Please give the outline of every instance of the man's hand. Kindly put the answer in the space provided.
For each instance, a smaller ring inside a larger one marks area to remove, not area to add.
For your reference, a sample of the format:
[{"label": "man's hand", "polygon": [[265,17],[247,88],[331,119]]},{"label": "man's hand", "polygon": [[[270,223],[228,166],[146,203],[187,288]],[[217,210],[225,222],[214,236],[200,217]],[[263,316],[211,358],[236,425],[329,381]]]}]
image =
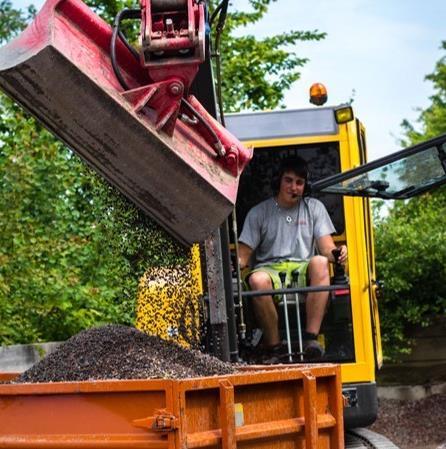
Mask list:
[{"label": "man's hand", "polygon": [[246,268],[249,264],[250,258],[253,251],[250,247],[243,243],[239,242],[238,246],[239,254],[239,260],[240,268],[242,269]]},{"label": "man's hand", "polygon": [[339,260],[338,258],[339,263],[344,264],[347,260],[348,255],[348,251],[346,245],[342,245],[337,248],[340,250]]},{"label": "man's hand", "polygon": [[319,238],[317,241],[318,248],[321,254],[327,257],[330,262],[335,262],[332,252],[335,248],[336,249],[340,250],[339,263],[344,264],[347,259],[347,247],[344,245],[342,245],[337,248],[335,244],[331,235],[327,235]]}]

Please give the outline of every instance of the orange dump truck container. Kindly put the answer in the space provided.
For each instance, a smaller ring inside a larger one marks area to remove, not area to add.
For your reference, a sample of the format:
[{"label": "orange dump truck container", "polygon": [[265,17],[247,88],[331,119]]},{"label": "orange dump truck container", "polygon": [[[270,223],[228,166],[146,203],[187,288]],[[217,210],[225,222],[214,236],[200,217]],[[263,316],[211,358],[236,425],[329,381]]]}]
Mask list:
[{"label": "orange dump truck container", "polygon": [[0,448],[79,448],[133,449],[238,448],[300,448],[344,448],[343,429],[343,410],[339,367],[332,365],[304,366],[267,370],[248,370],[238,374],[178,380],[115,380],[29,384],[0,384]]}]

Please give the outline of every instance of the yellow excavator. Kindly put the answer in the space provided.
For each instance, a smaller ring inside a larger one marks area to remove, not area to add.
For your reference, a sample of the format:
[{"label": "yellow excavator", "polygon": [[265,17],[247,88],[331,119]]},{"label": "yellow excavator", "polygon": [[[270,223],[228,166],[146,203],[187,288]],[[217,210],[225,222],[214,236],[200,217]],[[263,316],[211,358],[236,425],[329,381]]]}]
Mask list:
[{"label": "yellow excavator", "polygon": [[[349,105],[282,111],[227,115],[227,129],[218,122],[210,58],[206,1],[192,0],[141,0],[139,8],[120,11],[112,27],[101,20],[80,0],[48,0],[31,25],[17,38],[0,50],[0,88],[26,109],[136,205],[153,218],[175,238],[192,248],[189,266],[151,269],[140,279],[136,327],[186,346],[204,345],[206,350],[224,360],[249,363],[262,335],[251,315],[249,297],[257,293],[242,291],[237,253],[237,233],[249,208],[272,194],[270,180],[283,158],[296,154],[308,161],[312,193],[325,203],[336,228],[335,241],[349,245],[349,260],[345,271],[337,264],[333,267],[329,306],[321,332],[320,343],[325,347],[326,357],[320,362],[341,364],[342,389],[329,389],[328,405],[344,404],[343,420],[347,431],[346,447],[394,447],[385,438],[364,430],[350,430],[371,424],[377,417],[376,371],[382,363],[373,243],[369,198],[405,199],[446,183],[446,135],[367,164],[365,129]],[[293,348],[287,362],[301,364],[300,332],[305,320],[304,297],[311,287],[282,286],[281,332]],[[279,447],[341,447],[335,436],[322,441],[309,431],[306,441],[296,440],[296,445]],[[123,35],[121,24],[125,20],[140,21],[139,49],[134,48]],[[320,430],[332,424],[311,416],[311,403],[299,405]],[[222,431],[222,446],[235,447],[236,438]],[[1,447],[28,447],[6,437]],[[312,103],[323,105],[323,95]],[[221,399],[226,395],[224,386],[220,386]],[[274,447],[274,439],[261,444]],[[214,441],[211,430],[206,441]],[[175,447],[196,447],[182,443]],[[96,447],[91,441],[83,447]]]}]

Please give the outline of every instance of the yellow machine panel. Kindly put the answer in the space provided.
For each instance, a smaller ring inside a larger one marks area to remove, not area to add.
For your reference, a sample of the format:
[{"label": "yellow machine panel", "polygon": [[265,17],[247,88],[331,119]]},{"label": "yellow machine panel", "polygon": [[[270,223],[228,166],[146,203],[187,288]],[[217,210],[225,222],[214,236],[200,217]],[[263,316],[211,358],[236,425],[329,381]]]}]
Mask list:
[{"label": "yellow machine panel", "polygon": [[185,347],[197,347],[201,339],[201,326],[202,288],[199,249],[198,245],[194,245],[191,250],[189,262],[183,266],[167,267],[153,267],[148,269],[140,280],[138,288],[136,319],[135,327],[148,334],[156,335],[163,339],[176,342]]}]

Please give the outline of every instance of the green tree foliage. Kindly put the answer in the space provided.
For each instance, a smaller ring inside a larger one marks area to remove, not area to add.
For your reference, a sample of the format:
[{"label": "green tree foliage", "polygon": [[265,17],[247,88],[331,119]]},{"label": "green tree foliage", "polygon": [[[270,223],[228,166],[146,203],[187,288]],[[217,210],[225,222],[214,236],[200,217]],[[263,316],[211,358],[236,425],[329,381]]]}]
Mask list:
[{"label": "green tree foliage", "polygon": [[0,221],[3,225],[0,240],[0,338],[3,343],[63,339],[84,328],[103,322],[131,323],[133,319],[134,301],[138,280],[148,265],[176,264],[186,259],[186,250],[168,237],[165,232],[89,169],[79,158],[57,141],[35,121],[2,96],[0,106],[1,125],[0,130]]},{"label": "green tree foliage", "polygon": [[[96,176],[80,159],[43,129],[36,121],[0,93],[0,222],[3,230],[0,239],[0,344],[5,344],[64,339],[84,328],[100,323],[111,322],[128,324],[133,321],[134,303],[138,279],[148,266],[171,266],[185,263],[189,251],[173,240],[151,220],[133,206],[113,188]],[[230,14],[222,41],[224,93],[228,111],[243,108],[259,109],[278,106],[283,97],[283,92],[298,76],[297,68],[306,62],[285,49],[299,40],[321,39],[322,33],[292,32],[258,41],[251,36],[234,38],[232,33],[244,26],[261,19],[267,11],[270,0],[251,0],[252,12]],[[32,6],[25,12],[13,8],[10,0],[0,0],[0,45],[19,33],[35,12]],[[110,23],[121,8],[138,6],[136,1],[106,0],[87,0],[88,4]],[[125,31],[134,43],[135,25],[125,23]]]},{"label": "green tree foliage", "polygon": [[[82,329],[99,323],[110,322],[129,324],[133,321],[135,296],[138,280],[147,266],[175,264],[186,260],[186,250],[174,241],[150,219],[134,207],[120,194],[92,172],[81,160],[46,131],[31,117],[0,93],[0,221],[3,229],[0,238],[0,343],[5,344],[64,339]],[[3,0],[0,21],[3,41],[20,32],[33,9],[27,15],[13,9],[9,1]]]},{"label": "green tree foliage", "polygon": [[0,241],[0,336],[2,343],[63,339],[84,328],[103,322],[131,323],[133,319],[133,305],[138,279],[148,264],[174,263],[185,256],[185,250],[169,240],[163,231],[112,188],[89,170],[87,166],[29,117],[2,95],[0,114],[2,121],[0,131],[0,219],[2,226]]},{"label": "green tree foliage", "polygon": [[24,27],[31,17],[33,17],[35,13],[35,8],[32,6],[28,7],[26,12],[21,11],[13,8],[10,0],[0,0],[0,44],[4,43],[7,40],[17,35]]},{"label": "green tree foliage", "polygon": [[[446,188],[443,187],[406,202],[396,202],[385,219],[377,218],[376,237],[377,276],[385,283],[384,294],[380,301],[382,332],[386,355],[396,359],[401,352],[410,352],[411,344],[409,331],[413,325],[428,326],[434,317],[446,315],[446,230],[445,226],[446,208]],[[434,93],[430,98],[431,104],[425,109],[420,111],[418,120],[419,130],[406,120],[402,124],[405,134],[403,145],[409,145],[418,143],[446,132],[446,55],[437,62],[434,72],[425,77],[433,83]],[[441,47],[446,51],[446,40]]]},{"label": "green tree foliage", "polygon": [[226,112],[234,112],[242,110],[257,110],[272,109],[282,106],[285,91],[300,77],[299,69],[309,60],[298,55],[289,49],[301,41],[317,41],[323,39],[327,34],[316,31],[290,31],[261,39],[243,32],[244,27],[257,23],[266,17],[271,0],[250,0],[251,10],[247,12],[243,11],[229,12],[227,18],[221,41],[222,89],[225,108]]},{"label": "green tree foliage", "polygon": [[415,325],[428,326],[434,316],[444,316],[446,312],[446,286],[444,281],[446,277],[446,230],[444,224],[446,213],[446,196],[444,188],[442,193],[427,193],[421,198],[404,203],[400,202],[396,203],[386,218],[378,223],[376,230],[376,250],[378,278],[384,282],[383,294],[379,301],[385,357],[398,358],[399,353],[410,352],[411,342],[409,337],[411,328]]}]

